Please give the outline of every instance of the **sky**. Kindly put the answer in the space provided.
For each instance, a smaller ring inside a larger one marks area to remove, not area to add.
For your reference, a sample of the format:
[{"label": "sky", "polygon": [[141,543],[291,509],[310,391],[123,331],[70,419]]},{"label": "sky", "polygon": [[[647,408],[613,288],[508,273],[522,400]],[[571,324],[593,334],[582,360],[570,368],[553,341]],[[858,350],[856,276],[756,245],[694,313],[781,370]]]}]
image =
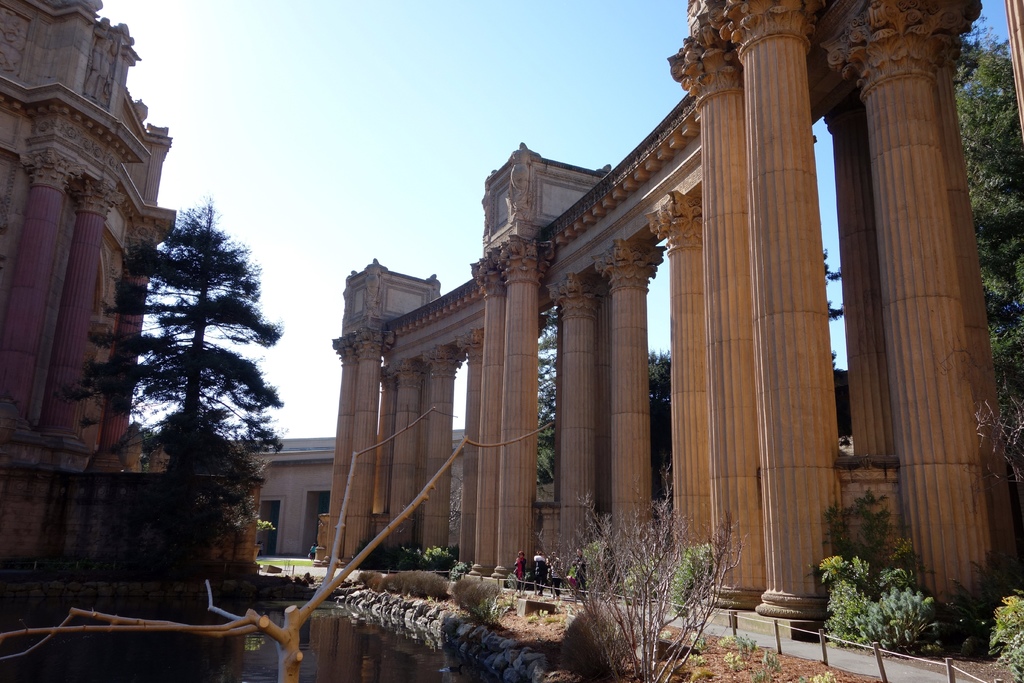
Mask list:
[{"label": "sky", "polygon": [[[361,2],[346,0],[174,0],[105,0],[99,15],[128,25],[141,61],[129,71],[128,90],[149,107],[149,123],[168,127],[174,141],[163,170],[159,205],[182,210],[212,198],[221,216],[220,227],[247,246],[262,270],[262,307],[267,318],[283,323],[284,337],[274,348],[262,352],[262,368],[286,405],[274,415],[285,438],[334,436],[342,368],[330,342],[341,334],[345,277],[376,259],[390,270],[424,278],[437,274],[444,294],[470,279],[469,264],[482,257],[483,180],[523,143],[546,158],[595,169],[622,160],[686,94],[670,76],[667,60],[688,36],[685,1],[646,0],[627,13],[622,3],[603,0],[523,0],[514,4],[469,0]],[[815,128],[824,245],[833,270],[839,267],[830,136],[820,121]],[[649,297],[649,342],[651,349],[669,349],[667,269],[653,280]],[[984,13],[998,36],[1006,38],[1004,8],[994,5]],[[846,365],[842,322],[832,324],[832,341],[841,368]],[[464,424],[464,368],[456,385],[455,427]],[[829,286],[829,299],[841,302],[839,283]]]}]

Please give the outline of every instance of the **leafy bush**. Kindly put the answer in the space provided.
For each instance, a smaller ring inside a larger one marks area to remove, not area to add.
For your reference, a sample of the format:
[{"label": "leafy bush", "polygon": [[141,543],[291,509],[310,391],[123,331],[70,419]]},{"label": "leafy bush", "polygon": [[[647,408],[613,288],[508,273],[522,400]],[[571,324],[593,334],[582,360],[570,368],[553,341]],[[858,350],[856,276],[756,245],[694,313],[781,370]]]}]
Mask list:
[{"label": "leafy bush", "polygon": [[[916,576],[923,573],[923,567],[909,539],[903,535],[892,519],[891,512],[887,506],[885,496],[877,496],[870,490],[855,500],[852,506],[845,508],[834,505],[826,509],[824,516],[828,538],[834,555],[850,558],[854,557],[861,558],[867,567],[885,567],[902,570],[908,578],[908,585],[913,585]],[[878,582],[878,571],[867,578],[872,581]],[[870,594],[871,599],[877,599],[878,594]]]},{"label": "leafy bush", "polygon": [[468,563],[464,562],[458,562],[449,570],[449,581],[456,582],[471,571],[472,566]]},{"label": "leafy bush", "polygon": [[442,571],[447,572],[451,570],[458,561],[458,546],[444,547],[433,546],[426,549],[422,555],[422,562],[419,568],[430,571]]},{"label": "leafy bush", "polygon": [[1013,679],[1016,683],[1024,683],[1024,598],[1024,591],[1019,591],[1016,595],[1005,597],[1002,606],[996,609],[994,614],[995,623],[991,639],[992,652],[1001,652],[999,661],[1010,668]]},{"label": "leafy bush", "polygon": [[923,635],[934,626],[935,608],[933,598],[924,596],[920,591],[913,591],[908,588],[892,588],[876,602],[869,602],[865,613],[856,620],[867,642],[878,641],[884,648],[906,651],[911,650]]},{"label": "leafy bush", "polygon": [[[975,649],[978,641],[988,644],[994,627],[994,612],[1003,602],[1003,597],[1024,589],[1024,562],[1017,558],[991,553],[983,567],[975,566],[978,577],[977,593],[973,594],[959,583],[949,605],[950,611],[953,617],[953,625],[961,637],[966,637],[964,645],[968,650]],[[963,652],[964,656],[969,656],[968,652]]]},{"label": "leafy bush", "polygon": [[586,680],[604,679],[618,669],[619,661],[612,661],[605,643],[610,642],[622,643],[622,639],[616,637],[617,628],[611,619],[594,610],[585,609],[572,622],[564,633],[560,660],[565,668]]},{"label": "leafy bush", "polygon": [[466,578],[456,582],[452,589],[452,596],[460,608],[466,611],[475,623],[487,625],[496,625],[507,608],[498,601],[501,591],[497,583]]},{"label": "leafy bush", "polygon": [[446,579],[431,572],[421,571],[410,571],[391,574],[384,577],[381,585],[385,591],[422,598],[444,599],[448,597],[448,583]]}]

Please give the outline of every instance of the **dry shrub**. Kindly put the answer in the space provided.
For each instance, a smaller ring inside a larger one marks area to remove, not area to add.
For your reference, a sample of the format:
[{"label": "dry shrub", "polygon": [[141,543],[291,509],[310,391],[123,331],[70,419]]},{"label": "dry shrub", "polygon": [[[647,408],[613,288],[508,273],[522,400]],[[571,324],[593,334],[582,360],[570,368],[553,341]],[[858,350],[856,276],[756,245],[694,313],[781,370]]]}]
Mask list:
[{"label": "dry shrub", "polygon": [[561,662],[565,668],[586,680],[602,679],[612,674],[615,668],[609,658],[608,643],[622,642],[621,638],[616,637],[616,625],[597,611],[585,610],[573,620],[564,633],[561,652]]},{"label": "dry shrub", "polygon": [[382,589],[392,592],[420,598],[446,599],[448,595],[448,583],[446,579],[434,573],[423,571],[411,571],[386,575],[382,582]]},{"label": "dry shrub", "polygon": [[375,592],[383,592],[382,584],[384,577],[384,575],[378,572],[368,571],[361,571],[359,575],[359,581],[367,588]]},{"label": "dry shrub", "polygon": [[453,584],[452,595],[459,607],[466,611],[474,622],[486,625],[494,625],[498,623],[505,610],[505,606],[500,604],[498,599],[501,593],[500,588],[497,583],[464,578]]}]

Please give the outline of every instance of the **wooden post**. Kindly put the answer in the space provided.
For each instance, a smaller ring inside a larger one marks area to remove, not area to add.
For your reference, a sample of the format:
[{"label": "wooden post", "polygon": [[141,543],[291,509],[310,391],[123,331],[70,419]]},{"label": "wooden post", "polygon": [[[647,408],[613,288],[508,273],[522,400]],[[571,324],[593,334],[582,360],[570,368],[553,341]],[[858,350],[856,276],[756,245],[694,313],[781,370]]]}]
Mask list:
[{"label": "wooden post", "polygon": [[828,665],[827,640],[824,629],[819,629],[818,633],[819,635],[819,641],[821,646],[822,656],[821,662],[826,666]]},{"label": "wooden post", "polygon": [[773,619],[775,639],[776,639],[777,652],[781,654],[782,653],[780,631],[778,619]]},{"label": "wooden post", "polygon": [[947,679],[948,683],[955,683],[956,679],[955,671],[953,665],[953,660],[950,658],[945,658],[946,669]]},{"label": "wooden post", "polygon": [[729,614],[729,621],[731,628],[732,634],[735,638],[737,635],[738,621],[737,612],[734,610],[730,610],[728,614]]},{"label": "wooden post", "polygon": [[879,673],[882,683],[888,683],[886,674],[884,668],[880,647],[879,643],[876,640],[872,645],[879,670]]}]

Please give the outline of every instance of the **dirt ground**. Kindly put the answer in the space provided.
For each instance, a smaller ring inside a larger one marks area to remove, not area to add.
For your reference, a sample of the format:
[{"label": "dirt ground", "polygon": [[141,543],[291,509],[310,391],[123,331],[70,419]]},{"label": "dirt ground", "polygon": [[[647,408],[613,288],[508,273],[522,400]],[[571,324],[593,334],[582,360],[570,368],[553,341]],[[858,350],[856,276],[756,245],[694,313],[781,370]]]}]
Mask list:
[{"label": "dirt ground", "polygon": [[[562,638],[565,630],[566,613],[520,617],[511,612],[501,619],[502,631],[532,649],[546,654],[551,672],[546,680],[555,683],[581,683],[584,679],[560,668]],[[722,683],[750,683],[753,674],[763,668],[764,650],[757,650],[754,654],[740,655],[735,644],[725,647],[714,638],[708,638],[708,647],[700,654],[704,661],[692,662],[673,680],[687,681],[704,679]],[[817,675],[819,683],[877,683],[877,678],[852,674],[828,667],[817,661],[797,658],[783,654],[777,656],[782,672],[772,672],[771,683],[810,683]],[[962,660],[958,658],[954,665],[988,682],[998,678],[1006,681],[1012,680],[1008,670],[990,660]],[[725,656],[733,652],[728,661]],[[935,667],[924,667],[934,671]]]}]

